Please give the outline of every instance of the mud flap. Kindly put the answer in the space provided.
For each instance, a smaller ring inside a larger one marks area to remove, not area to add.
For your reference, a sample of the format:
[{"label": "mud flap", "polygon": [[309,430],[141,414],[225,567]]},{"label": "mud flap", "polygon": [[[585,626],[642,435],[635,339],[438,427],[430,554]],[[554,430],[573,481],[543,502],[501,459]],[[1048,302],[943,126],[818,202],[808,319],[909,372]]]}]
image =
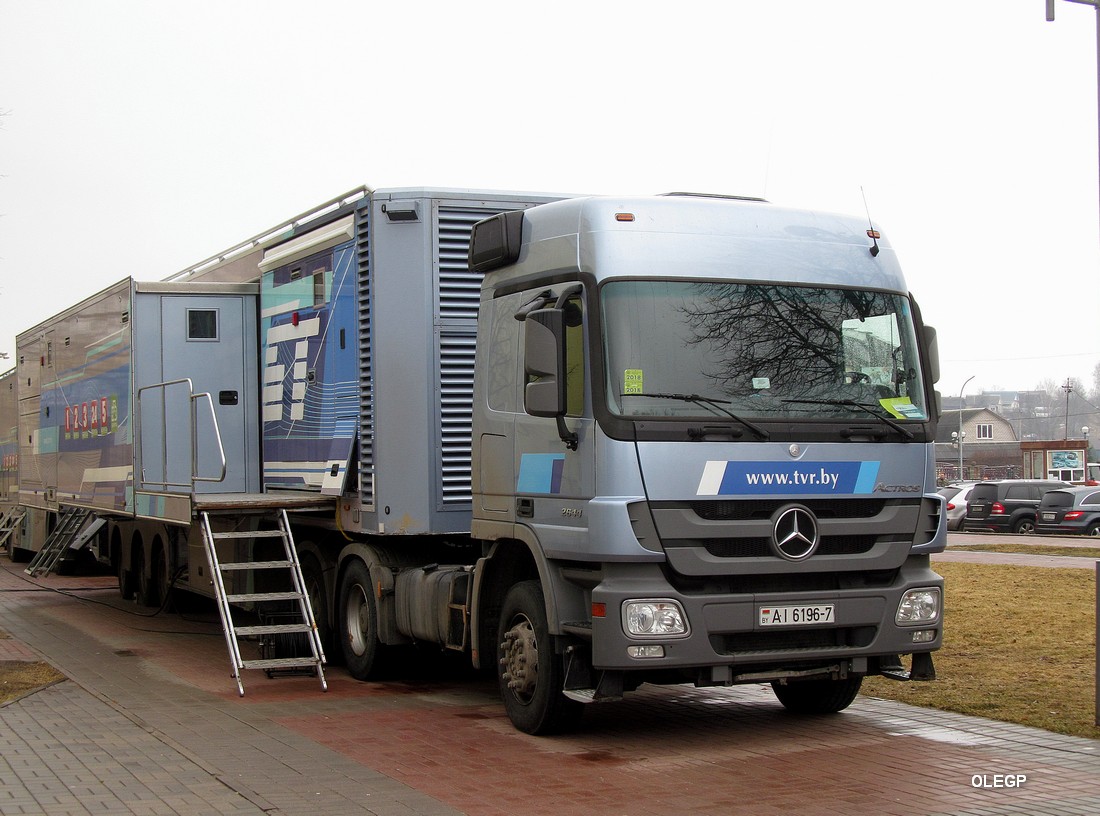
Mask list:
[{"label": "mud flap", "polygon": [[624,687],[622,671],[596,671],[591,667],[590,650],[587,646],[571,646],[566,649],[565,658],[565,676],[563,694],[570,699],[584,703],[617,701],[622,699]]}]

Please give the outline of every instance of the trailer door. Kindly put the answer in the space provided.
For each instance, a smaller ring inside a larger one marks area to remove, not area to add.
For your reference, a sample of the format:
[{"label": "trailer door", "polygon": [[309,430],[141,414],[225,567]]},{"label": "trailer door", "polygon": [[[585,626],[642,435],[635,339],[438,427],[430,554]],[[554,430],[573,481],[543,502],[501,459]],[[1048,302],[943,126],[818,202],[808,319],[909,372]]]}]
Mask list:
[{"label": "trailer door", "polygon": [[[256,372],[255,299],[247,295],[182,295],[161,297],[163,336],[160,352],[163,381],[190,378],[196,394],[210,393],[226,463],[226,474],[223,482],[197,481],[195,492],[258,492],[259,454],[255,391]],[[179,482],[190,473],[192,459],[189,406],[169,389],[163,404],[165,437],[162,441],[169,482]],[[200,398],[195,406],[195,475],[202,477],[216,476],[222,467],[210,412],[210,403]]]}]

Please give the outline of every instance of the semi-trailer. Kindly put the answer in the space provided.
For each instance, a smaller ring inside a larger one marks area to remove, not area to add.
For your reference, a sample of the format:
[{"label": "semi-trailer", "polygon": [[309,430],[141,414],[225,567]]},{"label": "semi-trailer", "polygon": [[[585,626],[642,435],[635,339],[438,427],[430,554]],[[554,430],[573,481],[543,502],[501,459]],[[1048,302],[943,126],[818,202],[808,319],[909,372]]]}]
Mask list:
[{"label": "semi-trailer", "polygon": [[[802,712],[838,712],[853,700],[865,675],[930,680],[942,635],[942,580],[928,562],[947,540],[934,466],[938,365],[934,330],[924,325],[887,238],[865,221],[740,198],[684,194],[608,197],[415,188],[359,188],[158,283],[124,280],[17,337],[18,505],[27,511],[12,552],[35,556],[85,547],[117,572],[122,594],[157,605],[173,585],[217,599],[240,692],[241,670],[303,663],[319,673],[334,649],[352,676],[367,681],[417,643],[464,654],[474,666],[496,673],[508,717],[522,731],[544,734],[573,726],[586,703],[616,700],[645,682],[715,686],[769,682],[785,707]],[[245,661],[237,648],[242,637],[259,637],[268,661]],[[233,616],[237,607],[275,609],[256,626],[238,626]]]}]

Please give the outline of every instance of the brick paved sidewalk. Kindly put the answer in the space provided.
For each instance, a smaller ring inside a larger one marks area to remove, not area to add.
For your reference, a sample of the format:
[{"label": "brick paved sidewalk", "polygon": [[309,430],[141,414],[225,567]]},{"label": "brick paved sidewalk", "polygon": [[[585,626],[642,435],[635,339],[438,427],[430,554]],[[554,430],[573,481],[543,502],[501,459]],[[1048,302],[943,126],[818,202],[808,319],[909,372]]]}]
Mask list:
[{"label": "brick paved sidewalk", "polygon": [[[766,686],[707,689],[647,686],[618,704],[590,708],[580,733],[555,738],[533,738],[512,729],[489,682],[462,676],[357,684],[338,668],[329,670],[329,693],[320,692],[315,677],[270,679],[257,672],[245,678],[246,697],[237,696],[215,615],[136,617],[137,606],[119,601],[111,579],[55,576],[29,583],[0,560],[0,626],[72,678],[0,709],[0,814],[329,814],[524,816],[667,816],[671,814],[877,816],[1042,814],[1064,816],[1100,813],[1100,742],[861,697],[848,711],[830,718],[799,718],[784,712]],[[1006,774],[1024,774],[1027,783],[1012,790],[994,783]],[[64,596],[44,588],[73,590]]]}]

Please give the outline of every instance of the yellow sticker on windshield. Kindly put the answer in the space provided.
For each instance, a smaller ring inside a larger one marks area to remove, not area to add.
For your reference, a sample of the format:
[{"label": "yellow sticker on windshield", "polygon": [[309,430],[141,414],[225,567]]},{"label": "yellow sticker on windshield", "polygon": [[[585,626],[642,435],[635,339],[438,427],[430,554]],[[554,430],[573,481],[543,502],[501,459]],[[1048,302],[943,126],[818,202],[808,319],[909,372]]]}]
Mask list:
[{"label": "yellow sticker on windshield", "polygon": [[894,398],[883,399],[879,401],[880,405],[894,417],[900,419],[905,419],[922,420],[926,419],[923,411],[917,406],[913,404],[910,398],[906,397],[898,397]]},{"label": "yellow sticker on windshield", "polygon": [[643,370],[639,369],[626,369],[624,372],[624,381],[623,394],[640,394],[644,393],[643,380]]}]

